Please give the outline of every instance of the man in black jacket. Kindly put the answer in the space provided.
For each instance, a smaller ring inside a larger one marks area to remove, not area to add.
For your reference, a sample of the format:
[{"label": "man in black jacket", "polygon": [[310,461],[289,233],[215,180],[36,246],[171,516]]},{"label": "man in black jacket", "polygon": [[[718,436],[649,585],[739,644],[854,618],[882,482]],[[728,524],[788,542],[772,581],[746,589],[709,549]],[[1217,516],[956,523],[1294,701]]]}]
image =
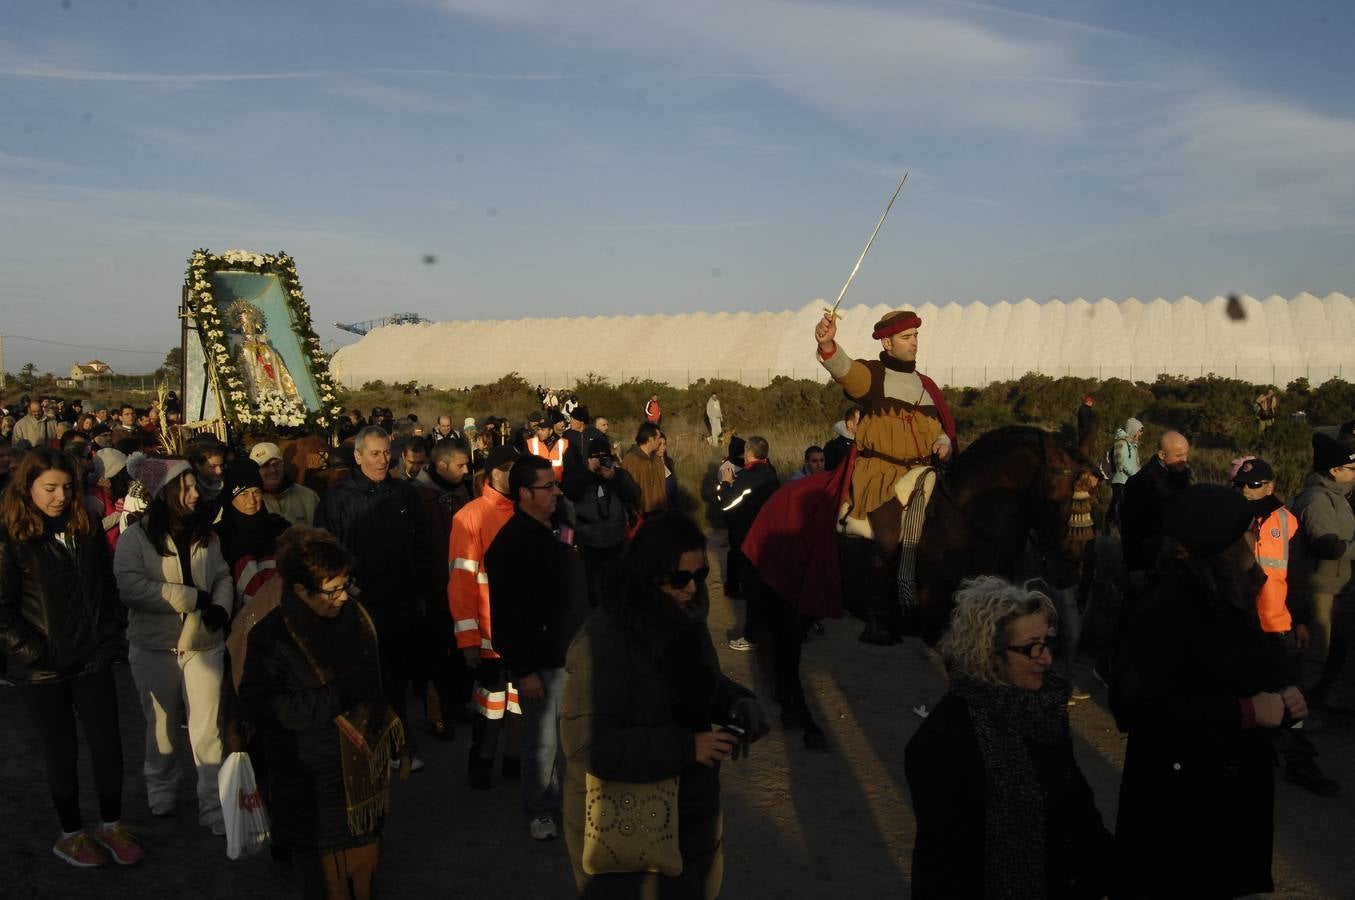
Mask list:
[{"label": "man in black jacket", "polygon": [[[355,558],[353,573],[362,604],[372,617],[378,632],[383,685],[389,705],[404,722],[409,743],[413,750],[414,732],[408,723],[406,697],[412,681],[423,616],[421,602],[433,589],[429,583],[430,559],[421,503],[411,483],[390,477],[390,437],[379,426],[366,426],[355,435],[354,456],[357,466],[326,493],[316,513],[315,526],[329,530]],[[411,767],[416,771],[424,766],[417,756]]]},{"label": "man in black jacket", "polygon": [[493,589],[490,593],[493,649],[501,656],[510,680],[516,685],[522,712],[521,797],[531,836],[539,841],[557,837],[564,761],[558,738],[566,651],[587,610],[587,585],[583,563],[568,528],[556,528],[554,518],[561,491],[548,460],[526,455],[512,469],[508,483],[517,510],[486,551],[484,570]]},{"label": "man in black jacket", "polygon": [[1109,683],[1113,657],[1127,628],[1137,600],[1148,588],[1161,546],[1167,505],[1171,497],[1190,486],[1189,442],[1180,432],[1168,431],[1161,436],[1156,454],[1126,482],[1120,508],[1120,523],[1123,560],[1127,575],[1127,586],[1111,641],[1094,666],[1093,673],[1103,683]]},{"label": "man in black jacket", "polygon": [[763,622],[758,607],[759,592],[751,590],[752,570],[742,552],[743,541],[761,508],[780,485],[779,477],[768,460],[769,446],[765,438],[754,435],[746,440],[744,449],[745,465],[731,480],[720,481],[716,489],[716,496],[726,523],[729,549],[726,563],[725,582],[727,595],[731,586],[749,599],[744,636],[729,641],[730,649],[747,650],[753,646],[747,639],[748,633]]},{"label": "man in black jacket", "polygon": [[1160,438],[1157,454],[1126,482],[1121,509],[1121,528],[1124,562],[1131,581],[1141,590],[1147,573],[1153,570],[1160,544],[1167,501],[1175,494],[1190,485],[1189,454],[1190,444],[1180,432],[1168,431]]}]

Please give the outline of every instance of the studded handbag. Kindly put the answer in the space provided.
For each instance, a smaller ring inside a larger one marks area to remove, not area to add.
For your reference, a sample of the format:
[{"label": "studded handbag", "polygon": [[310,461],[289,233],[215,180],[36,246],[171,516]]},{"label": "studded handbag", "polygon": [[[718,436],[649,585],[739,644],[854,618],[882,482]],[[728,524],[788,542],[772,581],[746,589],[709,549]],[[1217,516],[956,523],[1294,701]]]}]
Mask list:
[{"label": "studded handbag", "polygon": [[672,876],[680,875],[683,867],[678,840],[678,777],[648,783],[631,783],[599,779],[590,772],[586,774],[586,796],[582,869],[588,875],[620,873],[656,873]]}]

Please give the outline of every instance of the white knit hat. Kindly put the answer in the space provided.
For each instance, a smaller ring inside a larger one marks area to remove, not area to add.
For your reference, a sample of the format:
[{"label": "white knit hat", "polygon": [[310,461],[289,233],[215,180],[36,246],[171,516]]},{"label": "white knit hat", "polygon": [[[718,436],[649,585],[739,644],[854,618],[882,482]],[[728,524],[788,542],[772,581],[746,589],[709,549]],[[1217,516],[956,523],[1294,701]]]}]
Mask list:
[{"label": "white knit hat", "polygon": [[126,467],[128,458],[125,454],[114,448],[105,448],[98,451],[94,454],[93,470],[96,480],[111,479],[121,472]]},{"label": "white knit hat", "polygon": [[137,452],[127,458],[126,467],[133,479],[141,483],[149,497],[154,498],[158,496],[167,483],[192,469],[186,460],[156,456],[150,456]]}]

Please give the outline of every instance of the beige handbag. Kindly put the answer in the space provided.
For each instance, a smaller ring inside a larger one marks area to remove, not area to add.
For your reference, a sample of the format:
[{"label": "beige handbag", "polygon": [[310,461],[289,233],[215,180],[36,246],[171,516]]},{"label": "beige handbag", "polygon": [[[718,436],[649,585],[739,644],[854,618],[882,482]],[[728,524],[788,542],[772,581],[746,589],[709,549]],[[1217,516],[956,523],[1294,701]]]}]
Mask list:
[{"label": "beige handbag", "polygon": [[620,873],[656,873],[671,876],[681,874],[683,866],[678,840],[678,777],[650,783],[631,783],[599,779],[590,772],[586,774],[586,799],[582,869],[588,875]]}]

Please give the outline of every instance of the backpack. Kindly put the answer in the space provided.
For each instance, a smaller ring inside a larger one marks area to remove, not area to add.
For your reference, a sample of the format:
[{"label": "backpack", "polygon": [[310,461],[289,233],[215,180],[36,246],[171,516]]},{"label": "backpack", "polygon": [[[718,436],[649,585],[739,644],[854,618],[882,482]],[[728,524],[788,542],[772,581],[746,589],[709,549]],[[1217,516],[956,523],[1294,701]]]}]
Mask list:
[{"label": "backpack", "polygon": [[1125,439],[1116,439],[1107,450],[1104,455],[1101,466],[1102,472],[1113,476],[1117,470],[1117,457],[1116,450],[1118,446]]}]

